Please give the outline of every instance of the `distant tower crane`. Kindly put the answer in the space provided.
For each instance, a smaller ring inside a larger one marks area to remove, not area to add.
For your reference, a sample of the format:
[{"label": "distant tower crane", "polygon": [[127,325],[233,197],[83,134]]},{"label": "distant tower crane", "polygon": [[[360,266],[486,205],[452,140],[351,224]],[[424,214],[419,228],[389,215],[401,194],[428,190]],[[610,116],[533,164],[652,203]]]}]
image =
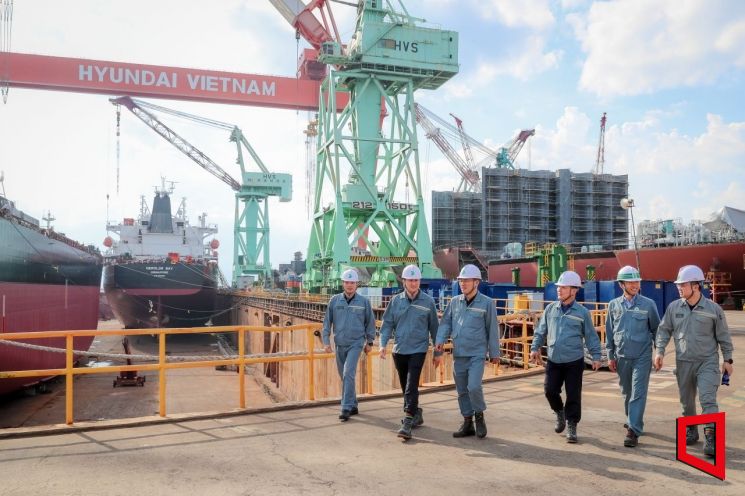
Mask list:
[{"label": "distant tower crane", "polygon": [[452,164],[461,176],[461,180],[457,188],[456,192],[480,192],[481,189],[479,173],[474,164],[472,155],[466,155],[466,160],[457,153],[443,133],[441,128],[436,125],[435,122],[439,123],[446,129],[451,126],[420,104],[415,104],[417,121],[425,131],[426,136],[435,143],[438,148]]},{"label": "distant tower crane", "polygon": [[605,135],[606,117],[606,113],[604,112],[601,118],[600,123],[600,131],[596,162],[594,170],[594,174],[598,175],[604,173],[604,145]]},{"label": "distant tower crane", "polygon": [[[382,286],[395,282],[393,267],[413,263],[419,264],[425,278],[440,277],[441,273],[433,264],[432,246],[426,222],[420,173],[414,102],[414,91],[418,89],[436,89],[458,73],[457,32],[419,26],[423,20],[411,17],[399,0],[400,12],[394,11],[389,0],[360,0],[357,4],[356,28],[348,44],[342,44],[327,0],[311,0],[307,6],[301,0],[269,0],[290,24],[319,52],[317,61],[329,66],[329,73],[322,85],[319,113],[313,216],[308,252],[308,269],[304,282],[311,288],[339,286],[341,272],[350,266],[364,268],[373,273],[370,284]],[[350,101],[339,114],[336,110],[337,92],[350,94]],[[413,192],[413,203],[399,200],[404,184]],[[361,239],[369,247],[370,255],[353,254]],[[367,239],[367,233],[374,233],[378,241]],[[342,170],[350,170],[346,181],[342,176]],[[319,21],[313,11],[318,11],[323,22]]]},{"label": "distant tower crane", "polygon": [[[417,122],[424,128],[427,138],[433,141],[460,174],[462,178],[456,192],[481,192],[480,171],[482,167],[514,168],[514,162],[528,138],[536,134],[533,129],[523,130],[512,140],[497,150],[493,150],[484,145],[477,140],[465,133],[462,120],[450,113],[456,123],[456,127],[450,124],[420,104],[416,104],[416,112]],[[452,139],[456,137],[460,140],[464,151],[464,157],[460,156],[449,142],[448,137]],[[477,163],[474,157],[474,150],[482,157]]]},{"label": "distant tower crane", "polygon": [[[284,173],[272,173],[268,170],[246,139],[242,132],[237,126],[165,108],[125,96],[109,100],[112,104],[124,106],[152,129],[200,166],[232,188],[235,192],[234,253],[232,282],[234,287],[244,287],[255,277],[271,282],[271,268],[269,255],[270,243],[269,213],[267,201],[269,196],[278,196],[282,202],[291,201],[292,191],[292,176]],[[237,151],[236,163],[240,166],[242,183],[240,183],[218,165],[213,160],[168,127],[145,108],[166,113],[218,128],[230,131],[230,141],[236,143]],[[243,155],[244,148],[262,172],[246,172]]]}]

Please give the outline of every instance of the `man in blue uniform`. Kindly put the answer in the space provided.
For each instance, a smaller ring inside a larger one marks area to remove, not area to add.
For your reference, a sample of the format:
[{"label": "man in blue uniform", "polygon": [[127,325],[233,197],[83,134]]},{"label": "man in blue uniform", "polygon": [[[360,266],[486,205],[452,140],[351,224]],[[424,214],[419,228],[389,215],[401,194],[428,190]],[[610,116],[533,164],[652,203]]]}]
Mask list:
[{"label": "man in blue uniform", "polygon": [[333,296],[329,302],[323,324],[322,339],[326,352],[331,352],[330,337],[333,329],[337,369],[342,381],[341,413],[338,418],[345,422],[353,415],[358,414],[358,404],[356,395],[355,380],[359,358],[362,351],[368,353],[372,347],[375,335],[375,320],[369,300],[356,292],[359,280],[358,273],[351,268],[342,273],[343,292]]},{"label": "man in blue uniform", "polygon": [[[558,300],[549,304],[542,315],[534,332],[530,357],[536,364],[543,365],[540,350],[546,342],[548,349],[544,385],[545,395],[556,416],[555,432],[560,433],[568,426],[566,437],[569,443],[577,443],[577,425],[581,418],[581,400],[582,378],[584,370],[584,346],[588,348],[592,357],[592,367],[594,371],[600,368],[601,351],[600,342],[589,312],[586,308],[575,301],[581,282],[579,275],[571,270],[561,274],[556,284]],[[562,402],[561,391],[564,385],[566,392],[566,403]]]},{"label": "man in blue uniform", "polygon": [[[481,271],[475,266],[470,264],[463,267],[458,277],[461,294],[452,299],[445,312],[439,326],[436,339],[436,352],[442,352],[444,344],[448,339],[452,339],[453,349],[454,377],[460,411],[464,419],[460,429],[452,434],[457,438],[476,435],[480,438],[486,437],[487,431],[483,413],[486,408],[482,387],[482,382],[485,363],[487,359],[492,363],[499,363],[500,352],[495,303],[492,299],[480,293],[478,287],[481,277]],[[442,361],[439,356],[436,363]]]},{"label": "man in blue uniform", "polygon": [[394,338],[393,358],[404,396],[404,417],[397,435],[405,440],[411,439],[412,427],[423,425],[423,411],[418,405],[419,393],[418,387],[421,373],[430,343],[435,342],[438,325],[437,313],[433,298],[420,290],[421,271],[415,264],[403,268],[402,277],[404,284],[404,291],[392,298],[390,304],[386,307],[380,332],[380,358],[385,360],[387,353],[386,347],[389,339]]},{"label": "man in blue uniform", "polygon": [[617,280],[624,294],[609,302],[606,323],[606,348],[608,352],[609,367],[612,372],[617,372],[624,402],[627,432],[623,442],[625,447],[635,447],[638,443],[638,438],[643,432],[643,420],[652,365],[652,350],[656,331],[660,321],[656,305],[652,300],[641,295],[640,290],[641,275],[635,267],[625,266],[618,271]]},{"label": "man in blue uniform", "polygon": [[[681,268],[675,282],[681,299],[672,302],[667,308],[658,329],[656,340],[656,355],[654,361],[655,370],[660,370],[663,365],[665,349],[671,337],[674,337],[676,356],[676,374],[683,417],[696,415],[695,399],[697,390],[703,414],[718,413],[717,393],[720,382],[719,351],[721,350],[723,361],[720,372],[732,375],[733,369],[733,347],[724,312],[718,304],[704,297],[701,292],[705,278],[701,269],[693,265],[688,265]],[[711,423],[704,428],[705,441],[704,454],[711,457],[716,456],[715,425]],[[693,445],[699,441],[698,426],[689,426],[686,435],[686,445]]]}]

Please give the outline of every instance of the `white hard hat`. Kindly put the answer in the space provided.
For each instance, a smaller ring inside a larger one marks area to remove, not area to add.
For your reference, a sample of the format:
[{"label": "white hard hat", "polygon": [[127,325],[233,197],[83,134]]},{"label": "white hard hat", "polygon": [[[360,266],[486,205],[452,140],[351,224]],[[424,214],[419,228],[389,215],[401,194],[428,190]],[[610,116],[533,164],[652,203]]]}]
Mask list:
[{"label": "white hard hat", "polygon": [[412,280],[421,280],[422,276],[421,272],[418,266],[412,264],[405,267],[402,272],[402,278]]},{"label": "white hard hat", "polygon": [[579,288],[582,287],[580,276],[576,272],[572,271],[564,271],[559,277],[556,283],[556,286],[570,286]]},{"label": "white hard hat", "polygon": [[690,282],[701,282],[705,280],[703,272],[698,266],[692,265],[687,265],[680,268],[677,279],[675,282],[675,284]]},{"label": "white hard hat", "polygon": [[359,282],[359,276],[356,270],[352,269],[348,269],[343,272],[341,277],[342,281],[347,282]]},{"label": "white hard hat", "polygon": [[623,266],[619,271],[617,275],[617,281],[622,282],[638,282],[642,280],[639,271],[635,267],[629,266]]},{"label": "white hard hat", "polygon": [[475,265],[471,264],[466,264],[462,269],[457,279],[476,279],[481,280],[482,276],[481,275],[481,271]]}]

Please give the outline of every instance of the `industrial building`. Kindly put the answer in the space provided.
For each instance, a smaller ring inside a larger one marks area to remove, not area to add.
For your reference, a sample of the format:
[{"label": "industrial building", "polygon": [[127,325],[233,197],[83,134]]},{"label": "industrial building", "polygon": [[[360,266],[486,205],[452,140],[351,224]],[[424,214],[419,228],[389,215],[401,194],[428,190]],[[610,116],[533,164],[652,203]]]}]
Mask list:
[{"label": "industrial building", "polygon": [[568,169],[554,171],[499,168],[481,168],[481,193],[445,192],[432,192],[433,245],[435,249],[449,247],[470,246],[494,257],[508,251],[513,257],[523,254],[511,243],[559,243],[569,246],[573,252],[592,251],[627,247],[629,236],[627,211],[620,206],[620,200],[628,195],[628,175],[576,173]]}]

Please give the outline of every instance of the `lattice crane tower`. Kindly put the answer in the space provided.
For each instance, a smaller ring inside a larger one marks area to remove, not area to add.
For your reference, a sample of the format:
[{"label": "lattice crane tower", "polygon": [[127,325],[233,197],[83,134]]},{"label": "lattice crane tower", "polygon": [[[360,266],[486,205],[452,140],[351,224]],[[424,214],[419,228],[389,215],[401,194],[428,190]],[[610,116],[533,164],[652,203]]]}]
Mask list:
[{"label": "lattice crane tower", "polygon": [[[355,32],[345,46],[341,41],[326,0],[312,0],[307,7],[297,0],[269,0],[318,52],[317,62],[329,65],[329,72],[321,88],[314,195],[312,202],[313,220],[307,257],[308,267],[304,283],[311,288],[340,286],[340,274],[349,266],[364,268],[373,274],[369,285],[385,286],[395,281],[393,267],[417,262],[426,278],[441,277],[441,272],[434,266],[431,241],[425,216],[414,106],[414,92],[419,89],[436,89],[458,73],[458,37],[456,32],[421,26],[424,20],[411,16],[399,0],[397,12],[389,0],[362,0],[358,1]],[[336,112],[337,93],[349,93],[349,102],[340,114]],[[368,245],[369,255],[356,254],[352,248],[361,243]],[[412,201],[401,200],[401,194],[407,185],[412,194]],[[320,12],[323,24],[313,15],[313,9]],[[367,238],[371,231],[379,239],[375,242]],[[322,203],[324,197],[333,199],[327,204]]]}]

